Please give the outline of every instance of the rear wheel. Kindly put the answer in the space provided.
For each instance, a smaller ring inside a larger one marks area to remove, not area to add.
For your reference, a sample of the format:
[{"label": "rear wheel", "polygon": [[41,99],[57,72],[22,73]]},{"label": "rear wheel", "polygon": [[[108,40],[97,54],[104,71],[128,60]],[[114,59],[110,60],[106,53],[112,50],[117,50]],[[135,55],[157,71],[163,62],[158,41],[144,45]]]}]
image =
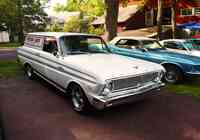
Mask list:
[{"label": "rear wheel", "polygon": [[84,92],[80,86],[74,84],[71,88],[71,99],[73,108],[76,112],[81,113],[87,113],[89,110],[91,106]]},{"label": "rear wheel", "polygon": [[35,73],[34,75],[33,69],[30,65],[26,65],[28,66],[25,66],[25,72],[28,78],[32,80],[33,78],[34,80]]},{"label": "rear wheel", "polygon": [[175,66],[170,65],[165,67],[166,69],[166,73],[164,78],[166,82],[174,84],[177,83],[181,82],[183,79],[183,74],[179,68]]}]

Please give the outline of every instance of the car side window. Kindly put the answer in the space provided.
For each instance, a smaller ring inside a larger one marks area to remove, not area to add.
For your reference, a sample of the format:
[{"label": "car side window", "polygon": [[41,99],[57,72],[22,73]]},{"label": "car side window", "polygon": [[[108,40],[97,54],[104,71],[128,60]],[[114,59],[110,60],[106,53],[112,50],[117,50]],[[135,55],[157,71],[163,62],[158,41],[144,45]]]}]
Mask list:
[{"label": "car side window", "polygon": [[136,40],[124,39],[119,40],[116,44],[116,46],[120,47],[119,48],[134,49],[139,49],[140,47],[140,42]]},{"label": "car side window", "polygon": [[43,51],[53,54],[53,53],[58,52],[58,48],[56,39],[54,38],[45,38],[44,42]]},{"label": "car side window", "polygon": [[171,49],[173,49],[184,50],[184,48],[180,43],[172,42],[165,42],[164,45],[164,47]]}]

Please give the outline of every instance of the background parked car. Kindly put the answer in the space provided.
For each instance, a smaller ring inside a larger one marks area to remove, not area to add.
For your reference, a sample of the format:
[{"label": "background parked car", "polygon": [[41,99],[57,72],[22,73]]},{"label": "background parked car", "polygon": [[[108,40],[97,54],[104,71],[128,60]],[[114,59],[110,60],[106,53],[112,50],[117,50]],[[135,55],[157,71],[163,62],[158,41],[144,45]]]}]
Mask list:
[{"label": "background parked car", "polygon": [[167,50],[175,52],[184,54],[189,55],[200,57],[200,48],[197,47],[200,47],[200,46],[194,45],[198,43],[197,41],[193,40],[177,39],[169,39],[167,40],[160,41],[160,42]]},{"label": "background parked car", "polygon": [[194,48],[198,50],[200,50],[200,38],[190,38],[192,39],[188,39],[192,42]]},{"label": "background parked car", "polygon": [[111,52],[129,57],[138,58],[145,60],[147,60],[153,62],[158,63],[164,66],[166,70],[166,74],[164,78],[167,82],[172,83],[177,83],[181,81],[187,76],[200,76],[200,58],[198,57],[186,55],[169,51],[168,51],[162,46],[160,44],[157,40],[141,37],[117,37],[109,43],[113,44],[114,45],[109,45]]}]

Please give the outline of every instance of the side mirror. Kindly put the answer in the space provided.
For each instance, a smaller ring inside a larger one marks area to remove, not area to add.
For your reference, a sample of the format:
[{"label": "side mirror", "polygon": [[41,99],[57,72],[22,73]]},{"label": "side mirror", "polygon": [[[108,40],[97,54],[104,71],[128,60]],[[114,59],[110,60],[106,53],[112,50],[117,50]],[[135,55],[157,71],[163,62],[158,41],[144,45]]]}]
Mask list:
[{"label": "side mirror", "polygon": [[52,54],[56,57],[57,57],[58,59],[59,55],[58,51],[54,51]]}]

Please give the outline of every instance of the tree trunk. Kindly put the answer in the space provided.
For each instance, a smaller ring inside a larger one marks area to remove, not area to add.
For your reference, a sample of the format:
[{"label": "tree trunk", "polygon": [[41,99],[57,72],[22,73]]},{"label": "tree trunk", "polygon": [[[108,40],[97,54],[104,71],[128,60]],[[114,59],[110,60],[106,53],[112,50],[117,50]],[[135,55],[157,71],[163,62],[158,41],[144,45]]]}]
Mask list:
[{"label": "tree trunk", "polygon": [[22,0],[18,0],[17,4],[18,10],[18,18],[19,30],[18,35],[20,44],[21,43],[23,43],[24,39],[24,30],[23,26],[24,28],[23,24],[23,20],[24,22],[23,17],[22,2]]},{"label": "tree trunk", "polygon": [[113,39],[113,38],[117,36],[117,25],[118,21],[119,5],[119,0],[105,0],[106,7],[106,11],[105,24],[106,32],[107,40],[109,41]]},{"label": "tree trunk", "polygon": [[158,40],[161,40],[162,38],[162,16],[163,4],[163,0],[158,0],[158,7],[157,20],[157,25],[158,31],[157,29],[158,35]]},{"label": "tree trunk", "polygon": [[173,0],[172,2],[171,15],[172,13],[171,17],[172,31],[172,36],[174,40],[176,37],[176,6],[177,0]]}]

